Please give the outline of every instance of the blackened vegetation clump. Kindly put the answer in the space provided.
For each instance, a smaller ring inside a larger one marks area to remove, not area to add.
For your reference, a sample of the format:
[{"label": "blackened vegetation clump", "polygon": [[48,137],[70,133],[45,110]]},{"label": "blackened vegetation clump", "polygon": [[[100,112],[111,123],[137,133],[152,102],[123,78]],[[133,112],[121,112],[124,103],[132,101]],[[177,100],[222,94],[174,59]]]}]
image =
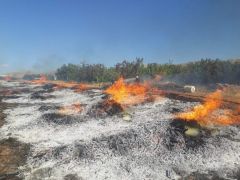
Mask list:
[{"label": "blackened vegetation clump", "polygon": [[47,100],[48,99],[55,98],[55,96],[46,94],[44,93],[49,93],[47,91],[43,90],[42,91],[38,91],[33,93],[32,94],[30,98],[33,99]]},{"label": "blackened vegetation clump", "polygon": [[102,135],[98,137],[93,138],[91,142],[87,144],[81,142],[77,145],[74,148],[75,155],[78,155],[75,157],[82,158],[86,158],[90,160],[92,159],[93,160],[101,156],[128,156],[135,151],[142,153],[146,151],[151,151],[156,150],[159,148],[160,142],[154,141],[153,143],[152,133],[154,134],[154,138],[156,139],[160,138],[159,130],[158,125],[150,125],[148,126],[140,127],[136,130],[132,129],[126,130],[126,131],[108,135]]},{"label": "blackened vegetation clump", "polygon": [[49,93],[54,91],[54,87],[55,88],[58,86],[54,84],[49,84],[51,83],[47,84],[46,84],[41,87],[46,91],[49,92]]},{"label": "blackened vegetation clump", "polygon": [[52,110],[58,110],[61,108],[59,106],[55,106],[51,105],[52,106],[48,105],[44,105],[40,106],[38,110],[42,112]]},{"label": "blackened vegetation clump", "polygon": [[42,117],[45,121],[46,122],[50,124],[63,125],[70,125],[77,122],[81,121],[81,119],[75,117],[70,115],[66,115],[57,113],[45,113],[47,114],[43,114]]},{"label": "blackened vegetation clump", "polygon": [[[167,129],[167,133],[165,141],[165,143],[164,143],[169,150],[172,150],[178,148],[184,149],[186,150],[191,149],[195,149],[204,145],[208,137],[209,138],[211,136],[211,132],[210,131],[206,129],[201,127],[198,123],[194,121],[190,121],[188,122],[181,119],[174,119],[170,124],[169,128]],[[193,128],[200,132],[199,133],[193,136],[189,136],[186,132],[189,128]]]},{"label": "blackened vegetation clump", "polygon": [[30,97],[32,99],[37,99],[44,100],[48,99],[55,98],[55,96],[47,94],[50,93],[54,92],[54,88],[57,86],[53,84],[46,84],[42,86],[42,90],[38,90],[38,91],[32,93]]},{"label": "blackened vegetation clump", "polygon": [[112,116],[122,112],[123,111],[123,107],[118,103],[113,100],[110,100],[106,99],[102,101],[95,105],[89,110],[88,115],[94,117],[101,117]]},{"label": "blackened vegetation clump", "polygon": [[227,177],[225,178],[218,175],[218,172],[213,171],[209,171],[205,173],[199,172],[194,172],[189,175],[185,176],[180,180],[186,180],[184,179],[189,180],[189,179],[194,180],[228,180],[230,177],[230,179],[234,179],[239,180],[240,178],[240,170],[239,170],[235,172],[230,173],[232,174],[227,174]]}]

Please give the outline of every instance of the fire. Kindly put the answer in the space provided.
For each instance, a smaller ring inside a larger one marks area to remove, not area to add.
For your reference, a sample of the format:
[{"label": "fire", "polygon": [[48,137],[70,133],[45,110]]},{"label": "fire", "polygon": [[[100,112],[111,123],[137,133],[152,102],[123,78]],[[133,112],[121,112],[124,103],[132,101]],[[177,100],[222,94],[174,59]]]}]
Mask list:
[{"label": "fire", "polygon": [[217,115],[216,114],[217,119],[216,117],[216,122],[219,124],[224,125],[228,125],[239,124],[240,122],[240,111],[238,110],[240,107],[239,105],[239,108],[235,110],[227,109],[226,109],[221,113],[223,114]]},{"label": "fire", "polygon": [[58,113],[64,115],[68,115],[77,114],[81,112],[83,110],[81,105],[80,103],[76,103],[74,104],[73,104],[69,106],[65,106],[59,109]]},{"label": "fire", "polygon": [[130,105],[131,104],[136,104],[144,101],[146,98],[147,89],[146,85],[141,84],[137,83],[131,84],[127,84],[125,83],[123,78],[121,77],[111,86],[105,91],[106,93],[111,95],[112,96],[111,99],[120,104]]},{"label": "fire", "polygon": [[68,88],[72,88],[76,86],[78,84],[75,82],[71,82],[57,81],[52,81],[51,83],[55,85],[56,85],[56,89]]},{"label": "fire", "polygon": [[5,79],[3,80],[7,81],[11,81],[13,79],[9,76],[7,76],[3,78]]},{"label": "fire", "polygon": [[92,84],[81,83],[73,82],[56,81],[55,81],[51,81],[49,82],[55,85],[56,85],[56,89],[69,88],[74,89],[75,92],[79,92],[90,89],[97,88],[99,88],[96,85]]},{"label": "fire", "polygon": [[90,84],[84,83],[72,82],[58,81],[54,81],[48,80],[46,76],[42,75],[41,76],[39,79],[31,81],[31,83],[36,84],[42,85],[43,84],[47,84],[47,83],[55,85],[55,89],[60,89],[67,88],[74,89],[75,92],[80,92],[86,90],[95,88],[99,88],[100,87],[95,84]]},{"label": "fire", "polygon": [[33,84],[44,84],[48,82],[47,77],[45,75],[41,75],[39,79],[31,81]]},{"label": "fire", "polygon": [[97,88],[95,85],[91,84],[79,83],[81,84],[77,84],[74,88],[75,92],[79,92],[90,89]]},{"label": "fire", "polygon": [[220,106],[221,106],[223,102],[222,99],[222,91],[218,90],[212,93],[211,93],[205,98],[205,102],[202,104],[195,106],[192,111],[183,113],[177,114],[177,118],[183,119],[187,121],[197,121],[200,125],[204,126],[213,125],[227,125],[238,124],[240,121],[240,116],[238,111],[228,110],[230,109],[220,110]]}]

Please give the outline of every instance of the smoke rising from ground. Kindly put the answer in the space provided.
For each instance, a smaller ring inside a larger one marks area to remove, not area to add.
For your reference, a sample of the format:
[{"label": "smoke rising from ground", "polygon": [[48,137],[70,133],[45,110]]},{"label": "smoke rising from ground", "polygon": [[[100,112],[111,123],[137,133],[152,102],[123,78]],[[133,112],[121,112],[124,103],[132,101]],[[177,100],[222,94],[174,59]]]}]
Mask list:
[{"label": "smoke rising from ground", "polygon": [[56,69],[63,64],[66,63],[67,60],[63,57],[61,57],[57,55],[53,54],[54,55],[50,55],[42,58],[37,59],[35,63],[32,68],[33,71],[37,73],[50,73],[55,72]]}]

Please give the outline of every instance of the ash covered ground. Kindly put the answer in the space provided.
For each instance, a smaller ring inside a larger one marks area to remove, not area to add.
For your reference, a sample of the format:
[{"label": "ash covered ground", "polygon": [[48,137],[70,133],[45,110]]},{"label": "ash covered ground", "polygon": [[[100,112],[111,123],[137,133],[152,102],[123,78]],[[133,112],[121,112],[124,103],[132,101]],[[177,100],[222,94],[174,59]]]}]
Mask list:
[{"label": "ash covered ground", "polygon": [[[102,110],[99,104],[106,98],[103,90],[93,89],[77,93],[70,89],[61,89],[53,90],[52,87],[27,84],[16,82],[1,82],[2,88],[13,92],[2,97],[2,103],[13,104],[15,106],[9,106],[2,112],[5,114],[4,123],[0,130],[0,140],[13,139],[23,144],[27,144],[30,148],[25,148],[26,158],[24,162],[19,165],[18,169],[14,175],[21,179],[50,179],[54,180],[65,179],[185,179],[240,179],[240,135],[238,126],[215,127],[214,129],[201,129],[198,137],[189,137],[184,134],[185,127],[194,125],[179,121],[174,118],[174,113],[183,111],[194,106],[198,102],[188,102],[161,97],[157,101],[142,103],[131,107],[123,112]],[[62,114],[58,112],[61,107],[70,106],[75,103],[80,103],[82,108],[81,112],[70,114]],[[0,176],[7,178],[6,174]]]}]

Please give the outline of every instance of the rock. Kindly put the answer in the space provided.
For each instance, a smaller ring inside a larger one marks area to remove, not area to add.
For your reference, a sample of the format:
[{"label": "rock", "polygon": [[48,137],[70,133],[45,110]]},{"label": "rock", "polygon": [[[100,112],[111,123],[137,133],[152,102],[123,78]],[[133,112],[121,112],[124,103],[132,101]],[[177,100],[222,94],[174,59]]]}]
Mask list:
[{"label": "rock", "polygon": [[184,128],[186,128],[185,135],[195,137],[199,135],[199,129],[197,128],[195,128],[187,126]]},{"label": "rock", "polygon": [[132,119],[131,115],[127,113],[124,113],[122,119],[123,117],[123,120],[127,121],[131,121]]}]

